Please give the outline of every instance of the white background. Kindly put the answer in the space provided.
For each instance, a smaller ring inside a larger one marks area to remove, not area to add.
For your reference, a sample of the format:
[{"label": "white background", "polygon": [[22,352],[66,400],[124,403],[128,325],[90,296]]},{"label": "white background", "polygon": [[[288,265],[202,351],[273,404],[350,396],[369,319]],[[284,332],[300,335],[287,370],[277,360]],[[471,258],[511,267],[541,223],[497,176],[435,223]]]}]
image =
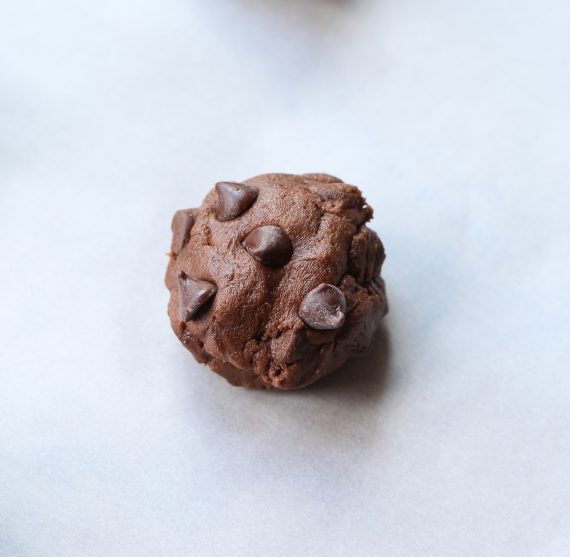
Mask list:
[{"label": "white background", "polygon": [[[570,4],[563,0],[146,0],[142,1],[0,0],[0,556],[5,557],[225,556],[564,557],[570,556],[570,156]],[[391,305],[385,333],[372,353],[311,390],[278,394],[237,389],[193,361],[169,329],[163,280],[173,211],[197,205],[217,179],[239,180],[267,171],[329,172],[361,187],[376,210],[374,224],[389,252],[384,271]]]}]

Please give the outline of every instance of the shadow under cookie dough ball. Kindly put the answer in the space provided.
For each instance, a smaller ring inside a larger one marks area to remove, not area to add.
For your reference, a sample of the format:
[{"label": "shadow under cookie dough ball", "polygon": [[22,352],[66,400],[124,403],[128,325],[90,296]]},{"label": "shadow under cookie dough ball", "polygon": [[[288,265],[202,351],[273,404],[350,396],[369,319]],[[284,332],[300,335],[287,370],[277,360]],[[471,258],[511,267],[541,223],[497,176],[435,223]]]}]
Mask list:
[{"label": "shadow under cookie dough ball", "polygon": [[218,182],[199,208],[178,211],[173,217],[171,255],[166,274],[166,285],[170,292],[168,311],[173,331],[198,361],[207,365],[235,386],[285,390],[302,388],[329,374],[352,357],[366,352],[388,308],[381,268],[386,253],[376,233],[366,226],[373,213],[358,188],[327,174],[265,174],[240,182]]}]

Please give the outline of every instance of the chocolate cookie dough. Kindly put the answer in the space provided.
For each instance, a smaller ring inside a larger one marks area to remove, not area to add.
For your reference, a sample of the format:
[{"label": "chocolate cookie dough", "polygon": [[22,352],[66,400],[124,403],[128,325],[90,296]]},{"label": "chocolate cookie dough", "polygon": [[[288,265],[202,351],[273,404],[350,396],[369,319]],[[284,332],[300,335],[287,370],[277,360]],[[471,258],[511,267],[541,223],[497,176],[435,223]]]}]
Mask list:
[{"label": "chocolate cookie dough", "polygon": [[382,318],[388,311],[384,282],[379,273],[386,254],[378,236],[366,226],[373,213],[358,188],[326,174],[266,174],[241,182],[219,182],[207,196],[200,208],[177,211],[173,218],[171,255],[166,275],[166,285],[170,292],[169,315],[174,332],[199,362],[207,364],[234,385],[281,390],[302,388],[329,374],[351,357],[367,351]]}]

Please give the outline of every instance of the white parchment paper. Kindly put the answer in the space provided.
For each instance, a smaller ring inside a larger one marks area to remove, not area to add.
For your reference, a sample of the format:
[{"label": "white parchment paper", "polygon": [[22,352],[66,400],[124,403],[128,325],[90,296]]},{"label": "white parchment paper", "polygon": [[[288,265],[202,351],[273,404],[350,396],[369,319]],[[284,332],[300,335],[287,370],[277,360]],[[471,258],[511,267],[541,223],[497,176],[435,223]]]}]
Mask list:
[{"label": "white parchment paper", "polygon": [[[570,130],[570,5],[562,0],[433,0],[100,0],[0,1],[0,553],[1,557],[228,556],[505,556],[567,557],[570,553],[570,283]],[[384,271],[392,312],[372,353],[311,390],[281,394],[236,389],[194,362],[169,329],[163,280],[171,214],[178,208],[196,206],[217,179],[239,180],[268,171],[332,173],[361,187],[377,213],[373,224],[389,252]]]}]

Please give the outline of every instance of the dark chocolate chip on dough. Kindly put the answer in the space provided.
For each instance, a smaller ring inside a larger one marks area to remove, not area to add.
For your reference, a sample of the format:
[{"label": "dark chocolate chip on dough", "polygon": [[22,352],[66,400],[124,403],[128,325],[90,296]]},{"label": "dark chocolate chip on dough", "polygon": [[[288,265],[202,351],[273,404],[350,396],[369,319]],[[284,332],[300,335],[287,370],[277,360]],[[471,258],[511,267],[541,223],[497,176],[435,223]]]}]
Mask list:
[{"label": "dark chocolate chip on dough", "polygon": [[293,250],[293,246],[289,237],[285,231],[280,227],[268,225],[260,227],[252,231],[245,239],[243,243],[246,250],[259,262],[270,267],[281,267],[291,260]]},{"label": "dark chocolate chip on dough", "polygon": [[192,319],[197,313],[216,293],[217,289],[215,285],[209,282],[201,280],[195,280],[189,277],[182,271],[179,276],[179,297],[180,319],[186,322]]},{"label": "dark chocolate chip on dough", "polygon": [[337,329],[343,326],[345,322],[346,300],[343,292],[336,287],[329,284],[322,284],[309,292],[301,304],[299,311],[299,315],[308,326],[314,329],[321,330],[332,330]]},{"label": "dark chocolate chip on dough", "polygon": [[254,203],[258,196],[258,188],[244,184],[232,182],[220,182],[216,184],[217,200],[216,216],[219,221],[228,221],[233,219],[240,215],[244,212]]},{"label": "dark chocolate chip on dough", "polygon": [[195,223],[195,219],[193,210],[180,210],[175,213],[172,223],[172,232],[173,236],[172,240],[171,249],[172,253],[178,254],[186,244],[190,237],[191,231]]}]

